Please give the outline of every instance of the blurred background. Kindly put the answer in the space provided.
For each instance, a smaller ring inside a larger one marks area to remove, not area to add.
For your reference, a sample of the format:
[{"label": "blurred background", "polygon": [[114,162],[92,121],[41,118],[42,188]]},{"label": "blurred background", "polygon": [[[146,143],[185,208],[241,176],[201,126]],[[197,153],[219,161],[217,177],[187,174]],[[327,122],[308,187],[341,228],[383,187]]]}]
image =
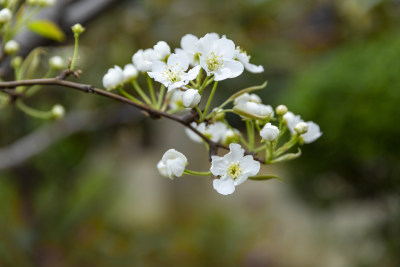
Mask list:
[{"label": "blurred background", "polygon": [[[264,103],[273,105],[286,104],[291,111],[319,124],[323,133],[319,140],[303,148],[303,156],[296,161],[265,167],[263,171],[284,177],[286,184],[278,181],[261,182],[249,181],[240,186],[232,196],[221,196],[212,189],[212,179],[187,176],[172,181],[159,175],[155,166],[167,149],[174,148],[187,155],[192,170],[206,170],[209,165],[204,147],[189,141],[181,126],[165,120],[152,121],[133,108],[96,96],[59,88],[42,89],[28,104],[47,110],[56,103],[64,104],[68,114],[63,120],[50,122],[33,119],[12,107],[3,108],[0,114],[2,129],[0,138],[0,266],[305,266],[389,266],[400,266],[400,125],[400,1],[396,0],[218,0],[138,0],[90,1],[58,1],[52,18],[67,29],[74,23],[81,22],[87,29],[83,36],[78,65],[84,72],[79,81],[102,87],[101,79],[109,67],[130,63],[133,53],[139,49],[151,47],[161,39],[176,48],[184,34],[191,33],[200,37],[209,32],[224,34],[246,50],[252,56],[251,63],[264,65],[265,72],[257,75],[245,73],[238,78],[221,83],[215,103],[240,89],[268,80],[268,87],[261,93]],[[72,39],[60,45],[39,39],[38,43],[48,46],[50,55],[72,56]],[[242,127],[240,120],[232,117],[234,126]]]}]

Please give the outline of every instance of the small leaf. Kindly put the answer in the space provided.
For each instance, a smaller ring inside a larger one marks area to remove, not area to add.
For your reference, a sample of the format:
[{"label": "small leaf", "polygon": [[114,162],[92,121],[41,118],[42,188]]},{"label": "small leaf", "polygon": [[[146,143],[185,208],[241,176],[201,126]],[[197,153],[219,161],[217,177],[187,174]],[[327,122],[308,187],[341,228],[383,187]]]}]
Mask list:
[{"label": "small leaf", "polygon": [[30,22],[28,25],[28,29],[37,34],[46,38],[60,42],[62,42],[65,38],[66,37],[64,33],[59,27],[58,25],[51,21],[45,20],[37,20]]},{"label": "small leaf", "polygon": [[266,87],[268,83],[266,80],[262,85],[249,87],[241,90],[232,95],[229,99],[231,101],[232,101],[241,95],[245,93],[248,93],[253,91],[262,89]]},{"label": "small leaf", "polygon": [[274,175],[261,175],[257,176],[252,176],[247,178],[249,179],[259,181],[275,179],[277,179],[283,182],[285,182],[284,179],[278,176]]}]

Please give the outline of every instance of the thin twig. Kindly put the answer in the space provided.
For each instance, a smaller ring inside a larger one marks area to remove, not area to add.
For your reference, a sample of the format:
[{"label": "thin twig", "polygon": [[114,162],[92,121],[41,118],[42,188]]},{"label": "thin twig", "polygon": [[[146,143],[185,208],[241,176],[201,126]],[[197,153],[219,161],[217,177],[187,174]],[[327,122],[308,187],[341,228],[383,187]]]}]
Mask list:
[{"label": "thin twig", "polygon": [[[99,89],[91,85],[82,84],[75,82],[64,80],[68,75],[73,74],[65,70],[61,75],[55,78],[34,79],[13,81],[0,82],[0,90],[12,90],[19,86],[32,86],[36,85],[51,86],[60,86],[75,89],[87,93],[91,93],[103,96],[121,102],[131,105],[147,113],[150,118],[158,118],[163,117],[178,122],[191,130],[206,142],[209,147],[209,160],[211,160],[211,156],[217,154],[218,148],[229,150],[227,146],[215,142],[209,139],[190,124],[197,117],[191,114],[189,119],[188,116],[180,117],[150,107],[133,101],[127,98],[102,89]],[[253,156],[255,160],[264,163],[264,159],[258,157],[253,153],[246,151],[244,154]]]}]

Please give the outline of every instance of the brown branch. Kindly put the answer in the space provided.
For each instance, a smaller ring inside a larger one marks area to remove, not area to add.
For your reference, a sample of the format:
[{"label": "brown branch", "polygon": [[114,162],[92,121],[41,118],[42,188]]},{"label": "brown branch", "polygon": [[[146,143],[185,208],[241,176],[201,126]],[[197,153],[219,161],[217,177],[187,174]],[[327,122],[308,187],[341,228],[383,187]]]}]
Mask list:
[{"label": "brown branch", "polygon": [[[196,117],[191,114],[190,117],[184,116],[185,117],[180,117],[158,110],[151,108],[151,107],[134,102],[124,97],[105,90],[96,88],[91,85],[82,84],[75,82],[65,80],[63,79],[69,75],[68,71],[61,74],[61,75],[55,78],[35,79],[15,81],[0,82],[0,90],[12,90],[19,86],[27,86],[42,85],[47,86],[51,85],[56,86],[60,86],[75,89],[87,93],[92,93],[116,100],[117,101],[125,103],[135,107],[143,111],[153,118],[165,117],[166,118],[178,122],[191,130],[206,142],[209,147],[209,160],[211,160],[211,156],[216,154],[219,148],[230,150],[227,146],[221,144],[213,141],[208,138],[191,125],[189,124],[194,121]],[[257,157],[253,152],[245,151],[245,155],[252,155],[254,159],[264,164],[264,159]]]}]

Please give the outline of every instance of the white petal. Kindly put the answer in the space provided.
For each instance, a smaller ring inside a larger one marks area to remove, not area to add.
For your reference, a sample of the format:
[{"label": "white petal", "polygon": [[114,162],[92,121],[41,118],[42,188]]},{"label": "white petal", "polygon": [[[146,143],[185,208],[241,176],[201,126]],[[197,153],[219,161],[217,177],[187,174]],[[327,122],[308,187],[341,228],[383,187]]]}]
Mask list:
[{"label": "white petal", "polygon": [[168,176],[167,166],[161,161],[163,160],[160,160],[157,165],[157,168],[160,174],[165,177],[169,177]]},{"label": "white petal", "polygon": [[322,134],[322,132],[320,132],[320,127],[315,123],[311,121],[309,121],[308,123],[307,121],[308,130],[306,133],[301,135],[303,139],[306,144],[311,143],[318,139]]},{"label": "white petal", "polygon": [[242,158],[244,154],[244,150],[240,145],[235,143],[231,143],[229,146],[230,150],[230,152],[224,156],[225,159],[230,162],[238,162]]},{"label": "white petal", "polygon": [[254,160],[253,156],[249,155],[245,155],[240,161],[240,164],[243,169],[242,171],[247,177],[256,175],[259,172],[260,168],[260,162]]},{"label": "white petal", "polygon": [[213,180],[213,186],[215,190],[219,193],[223,195],[227,195],[232,194],[235,190],[234,182],[233,179],[229,178],[230,179],[223,179],[225,180],[217,179]]},{"label": "white petal", "polygon": [[160,73],[166,70],[166,63],[161,61],[155,61],[152,65],[152,72],[158,72]]},{"label": "white petal", "polygon": [[201,97],[197,90],[193,89],[189,89],[185,91],[182,97],[182,102],[184,106],[188,108],[192,108],[196,106],[200,101]]},{"label": "white petal", "polygon": [[220,39],[215,41],[216,49],[215,53],[218,55],[222,55],[224,59],[233,59],[235,55],[235,45],[233,41],[229,39],[223,38]]},{"label": "white petal", "polygon": [[188,57],[182,54],[171,54],[168,59],[167,64],[169,69],[174,70],[186,71],[189,65],[189,62]]},{"label": "white petal", "polygon": [[183,50],[191,51],[195,50],[196,42],[199,40],[198,37],[195,36],[191,34],[187,34],[183,36],[180,43]]},{"label": "white petal", "polygon": [[225,160],[225,157],[213,156],[211,157],[212,161],[212,162],[210,170],[213,175],[218,176],[225,176],[227,171],[228,164],[229,162]]},{"label": "white petal", "polygon": [[229,78],[234,78],[238,76],[243,73],[244,69],[244,68],[243,64],[238,61],[234,60],[227,60],[229,61],[224,61],[224,65],[223,66],[224,68],[228,68],[230,70],[231,74]]},{"label": "white petal", "polygon": [[259,65],[258,66],[250,63],[246,63],[248,64],[244,64],[245,69],[250,72],[253,73],[260,73],[264,72],[264,70],[263,66]]},{"label": "white petal", "polygon": [[201,66],[197,66],[193,68],[188,72],[182,76],[182,79],[189,81],[194,80],[198,75],[201,68]]},{"label": "white petal", "polygon": [[[189,128],[185,128],[185,131],[188,136],[191,140],[195,142],[200,143],[202,142],[202,139],[194,132],[190,129]],[[192,122],[191,125],[192,127],[196,128],[199,132],[204,133],[205,129],[205,122],[201,123],[198,125],[194,122]]]}]

